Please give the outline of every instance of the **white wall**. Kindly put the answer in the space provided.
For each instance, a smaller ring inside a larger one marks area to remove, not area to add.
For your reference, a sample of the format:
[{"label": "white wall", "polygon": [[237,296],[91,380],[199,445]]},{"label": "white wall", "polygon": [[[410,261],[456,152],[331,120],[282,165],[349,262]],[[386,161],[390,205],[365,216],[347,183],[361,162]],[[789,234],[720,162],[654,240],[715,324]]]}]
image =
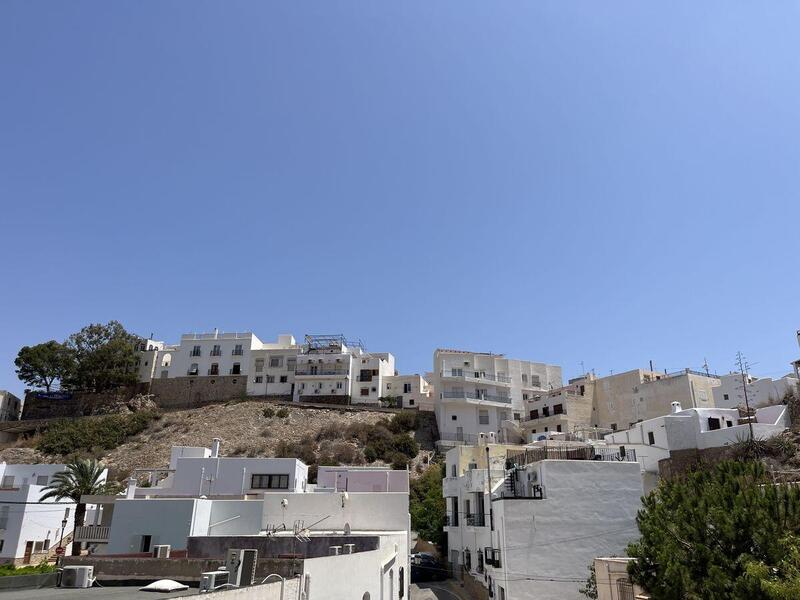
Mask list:
[{"label": "white wall", "polygon": [[367,492],[409,492],[409,474],[407,470],[393,470],[389,468],[375,468],[341,467],[319,466],[317,481],[317,491],[326,488],[338,491]]},{"label": "white wall", "polygon": [[584,581],[588,574],[588,566],[596,556],[622,555],[627,544],[638,536],[635,520],[643,490],[639,466],[635,463],[548,460],[541,463],[542,482],[547,497],[543,500],[505,500],[493,502],[499,546],[502,550],[502,569],[488,568],[497,586],[503,587],[509,600],[524,599],[549,600],[580,600],[584,597],[578,591],[581,583],[545,581],[550,578],[576,579]]},{"label": "white wall", "polygon": [[404,537],[397,535],[381,535],[379,550],[343,555],[322,557],[304,560],[302,585],[308,582],[308,600],[324,600],[338,598],[351,598],[359,600],[368,592],[370,600],[395,600],[399,598],[401,568],[403,575],[404,599],[409,599],[410,572],[408,562],[408,547]]},{"label": "white wall", "polygon": [[[392,492],[386,493],[370,493],[348,492],[345,499],[345,493],[270,494],[265,496],[263,503],[263,523],[291,523],[297,520],[303,520],[306,527],[327,516],[314,530],[343,530],[347,523],[353,531],[399,531],[408,529],[408,494]],[[285,510],[281,505],[282,498],[288,499],[288,505]]]}]

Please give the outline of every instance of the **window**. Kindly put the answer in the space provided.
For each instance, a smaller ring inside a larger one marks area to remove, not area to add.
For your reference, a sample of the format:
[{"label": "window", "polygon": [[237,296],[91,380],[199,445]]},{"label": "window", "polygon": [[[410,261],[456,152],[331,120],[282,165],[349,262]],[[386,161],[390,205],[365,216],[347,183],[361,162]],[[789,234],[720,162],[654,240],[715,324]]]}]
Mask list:
[{"label": "window", "polygon": [[4,545],[4,539],[0,539],[0,552],[2,552]]},{"label": "window", "polygon": [[278,368],[283,366],[283,357],[281,356],[270,357],[270,365],[269,363],[270,368]]},{"label": "window", "polygon": [[263,383],[263,376],[257,376],[254,378],[254,382],[258,384]]},{"label": "window", "polygon": [[191,353],[191,356],[195,357],[197,356],[201,356],[201,346],[199,345],[195,345]]},{"label": "window", "polygon": [[529,398],[527,393],[523,393],[523,395],[522,396],[524,401],[528,400],[528,398]]},{"label": "window", "polygon": [[152,535],[142,535],[141,538],[140,548],[140,552],[145,553],[149,553],[150,551]]},{"label": "window", "polygon": [[654,432],[650,431],[649,433],[648,431],[648,441],[649,445],[654,445],[655,443]]},{"label": "window", "polygon": [[451,371],[451,376],[454,377],[459,377],[463,376],[463,369],[459,368],[452,368]]},{"label": "window", "polygon": [[457,420],[457,416],[456,415],[452,415],[451,418],[452,421],[456,421]]},{"label": "window", "polygon": [[532,411],[531,409],[529,416],[530,416],[530,420],[534,420],[539,418],[539,416],[538,409],[533,409]]},{"label": "window", "polygon": [[10,509],[9,505],[0,506],[0,529],[6,530],[8,527],[8,518]]},{"label": "window", "polygon": [[242,344],[236,344],[232,352],[232,355],[240,356],[243,355],[243,348]]},{"label": "window", "polygon": [[412,384],[408,383],[405,383],[403,386],[403,393],[411,393],[412,391]]},{"label": "window", "polygon": [[544,417],[548,417],[550,414],[549,407],[545,406],[542,409],[543,418]]},{"label": "window", "polygon": [[48,551],[50,546],[50,541],[49,539],[45,539],[43,543],[43,551]]},{"label": "window", "polygon": [[221,356],[221,349],[220,345],[214,345],[210,353],[211,356]]},{"label": "window", "polygon": [[343,387],[343,383],[341,382],[337,382],[336,385],[336,389],[342,389]]},{"label": "window", "polygon": [[729,396],[728,394],[724,394],[723,396],[725,401],[729,400]]},{"label": "window", "polygon": [[368,396],[369,394],[369,388],[361,388],[360,391],[360,395],[363,396]]},{"label": "window", "polygon": [[209,375],[219,375],[219,367],[218,363],[212,363],[209,371]]},{"label": "window", "polygon": [[558,423],[556,431],[559,432],[563,431],[562,430],[562,427],[560,423],[559,425]]},{"label": "window", "polygon": [[266,377],[266,381],[268,384],[271,383],[275,383],[275,377],[272,375],[267,375]]},{"label": "window", "polygon": [[405,592],[405,586],[404,567],[400,567],[398,572],[399,574],[399,582],[398,597],[403,599]]},{"label": "window", "polygon": [[537,375],[532,375],[531,378],[531,385],[534,387],[541,387],[540,381],[540,377]]},{"label": "window", "polygon": [[454,464],[452,465],[451,466],[451,477],[455,477],[457,476],[456,471],[456,465]]},{"label": "window", "polygon": [[408,401],[409,406],[414,406],[415,404],[415,402],[413,398],[410,398]]},{"label": "window", "polygon": [[617,425],[616,423],[612,423],[610,426],[610,428],[613,430],[611,431],[616,431],[617,429]]},{"label": "window", "polygon": [[253,474],[251,477],[251,489],[288,489],[289,485],[289,478],[288,474]]},{"label": "window", "polygon": [[528,378],[527,374],[522,373],[522,381],[523,383],[527,383],[528,382]]},{"label": "window", "polygon": [[198,373],[198,364],[196,363],[192,363],[189,370],[188,374],[191,375],[197,375]]},{"label": "window", "polygon": [[732,427],[733,425],[732,421],[728,420],[726,420],[726,426],[728,427]]},{"label": "window", "polygon": [[489,423],[489,417],[488,410],[484,409],[480,409],[482,410],[479,410],[479,424],[484,425],[488,425]]},{"label": "window", "polygon": [[377,388],[376,387],[372,387],[371,390],[372,392],[376,392],[377,390]]},{"label": "window", "polygon": [[709,430],[717,430],[721,428],[720,418],[714,418],[710,417],[709,419],[708,417],[708,424]]},{"label": "window", "polygon": [[265,362],[264,359],[259,358],[255,360],[255,371],[257,372],[261,372],[263,371]]},{"label": "window", "polygon": [[544,432],[548,432],[548,428],[546,425],[544,428]]},{"label": "window", "polygon": [[47,475],[39,475],[41,476],[37,476],[36,483],[36,485],[46,486],[48,483],[48,479],[49,479]]},{"label": "window", "polygon": [[284,375],[282,376],[280,376],[280,383],[287,383],[288,379],[288,376]]},{"label": "window", "polygon": [[561,404],[557,404],[553,406],[553,413],[554,415],[563,414],[563,405]]},{"label": "window", "polygon": [[233,366],[230,372],[231,375],[237,375],[241,374],[241,368],[240,363],[233,363]]},{"label": "window", "polygon": [[287,358],[286,365],[288,371],[295,371],[296,367],[296,358]]},{"label": "window", "polygon": [[521,414],[516,412],[514,414],[514,419],[515,421],[519,421],[521,416]]}]

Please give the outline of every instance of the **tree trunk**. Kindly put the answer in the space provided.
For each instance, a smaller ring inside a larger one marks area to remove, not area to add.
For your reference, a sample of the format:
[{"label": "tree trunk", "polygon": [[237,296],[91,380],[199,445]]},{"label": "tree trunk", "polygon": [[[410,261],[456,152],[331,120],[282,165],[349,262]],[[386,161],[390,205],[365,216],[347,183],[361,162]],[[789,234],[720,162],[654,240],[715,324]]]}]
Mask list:
[{"label": "tree trunk", "polygon": [[78,527],[83,525],[86,511],[86,505],[82,503],[78,503],[75,510],[74,519],[73,539],[72,548],[72,556],[79,556],[81,549],[81,542],[75,541],[75,534]]}]

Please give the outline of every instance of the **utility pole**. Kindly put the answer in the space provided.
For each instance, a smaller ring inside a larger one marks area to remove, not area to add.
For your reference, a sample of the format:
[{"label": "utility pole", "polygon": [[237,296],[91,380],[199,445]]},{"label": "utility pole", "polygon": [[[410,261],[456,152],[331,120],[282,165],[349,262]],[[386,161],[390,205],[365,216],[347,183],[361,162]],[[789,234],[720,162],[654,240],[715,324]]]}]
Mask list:
[{"label": "utility pole", "polygon": [[746,373],[749,366],[744,355],[741,351],[738,351],[736,357],[736,361],[739,368],[742,380],[745,403],[746,407],[751,446],[754,442],[754,438],[747,391]]},{"label": "utility pole", "polygon": [[709,368],[706,357],[705,359],[704,357],[704,362],[703,367],[705,371],[707,376],[709,376],[710,375],[709,370]]}]

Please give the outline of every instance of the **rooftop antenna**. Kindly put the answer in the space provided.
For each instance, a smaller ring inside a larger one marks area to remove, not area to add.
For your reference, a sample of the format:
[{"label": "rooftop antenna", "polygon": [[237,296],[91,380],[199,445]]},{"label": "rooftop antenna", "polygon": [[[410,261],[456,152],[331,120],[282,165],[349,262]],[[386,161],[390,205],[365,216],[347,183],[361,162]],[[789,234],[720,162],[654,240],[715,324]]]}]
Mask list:
[{"label": "rooftop antenna", "polygon": [[584,361],[582,360],[581,359],[580,363],[582,371],[582,373],[585,377],[586,373],[585,367],[584,365]]},{"label": "rooftop antenna", "polygon": [[707,362],[707,360],[704,356],[704,362],[703,367],[705,371],[707,376],[709,376],[710,375],[709,370],[709,366]]},{"label": "rooftop antenna", "polygon": [[749,369],[749,365],[746,360],[746,358],[741,351],[738,351],[736,357],[736,363],[739,369],[741,375],[748,422],[750,438],[750,445],[754,444],[753,430],[748,397],[747,393],[746,380],[747,370]]}]

